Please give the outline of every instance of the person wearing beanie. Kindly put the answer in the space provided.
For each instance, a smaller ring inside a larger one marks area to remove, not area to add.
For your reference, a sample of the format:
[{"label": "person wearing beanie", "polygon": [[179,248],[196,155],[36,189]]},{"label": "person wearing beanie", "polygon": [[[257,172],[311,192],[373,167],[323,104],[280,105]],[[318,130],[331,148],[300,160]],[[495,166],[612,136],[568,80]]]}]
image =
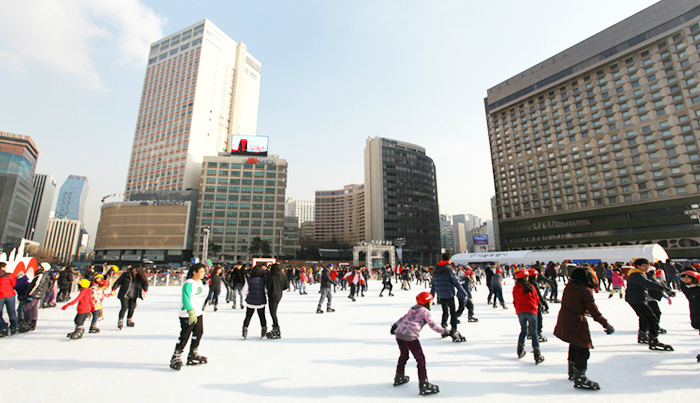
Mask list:
[{"label": "person wearing beanie", "polygon": [[[698,330],[700,336],[700,273],[694,270],[690,266],[686,266],[684,271],[680,274],[680,288],[681,290],[688,300],[690,313],[691,325],[693,328]],[[700,353],[696,358],[700,364]]]},{"label": "person wearing beanie", "polygon": [[540,298],[533,285],[529,281],[529,269],[522,269],[515,272],[516,283],[512,291],[515,310],[521,327],[521,331],[518,338],[517,353],[519,359],[525,356],[525,349],[524,344],[527,333],[532,340],[533,354],[536,365],[542,363],[544,359],[540,352],[539,340],[537,336],[538,312]]},{"label": "person wearing beanie", "polygon": [[203,311],[201,308],[206,297],[202,280],[206,274],[206,268],[204,264],[198,263],[191,266],[187,274],[187,278],[182,288],[181,299],[181,308],[179,314],[179,318],[181,329],[180,335],[170,362],[170,368],[176,370],[180,370],[182,366],[181,355],[188,342],[191,334],[192,340],[187,360],[187,365],[198,365],[207,363],[207,358],[202,356],[198,355],[197,350],[201,340],[204,331],[203,324]]},{"label": "person wearing beanie", "polygon": [[590,349],[593,348],[586,316],[588,314],[605,328],[607,335],[614,333],[614,329],[599,311],[594,298],[593,289],[597,284],[589,270],[580,266],[572,272],[570,278],[562,294],[561,305],[554,331],[556,337],[569,344],[568,357],[568,379],[574,381],[574,387],[580,389],[600,390],[599,384],[587,378],[586,373],[588,360],[590,356]]},{"label": "person wearing beanie", "polygon": [[659,326],[659,319],[648,305],[648,290],[656,290],[663,291],[667,288],[656,282],[650,280],[645,276],[650,267],[649,260],[642,258],[633,261],[634,268],[628,272],[627,289],[625,300],[632,308],[639,319],[638,343],[648,344],[650,350],[673,351],[672,346],[658,342]]},{"label": "person wearing beanie", "polygon": [[405,366],[409,357],[409,350],[417,362],[419,381],[419,393],[422,395],[438,393],[439,387],[428,382],[426,367],[425,357],[423,353],[419,338],[419,334],[422,329],[427,323],[431,329],[445,337],[448,335],[448,331],[434,322],[430,314],[430,309],[432,305],[433,295],[427,292],[421,292],[416,297],[416,305],[409,309],[408,313],[402,317],[392,325],[390,333],[395,336],[400,351],[400,355],[397,366],[394,381],[394,386],[398,386],[409,382],[409,377],[405,375]]},{"label": "person wearing beanie", "polygon": [[78,296],[73,300],[64,305],[61,309],[65,311],[68,307],[77,303],[77,313],[74,320],[76,326],[74,332],[68,333],[66,336],[72,340],[82,339],[84,332],[84,323],[89,313],[95,310],[95,306],[92,297],[92,292],[90,288],[90,280],[84,279],[77,282],[81,290]]}]

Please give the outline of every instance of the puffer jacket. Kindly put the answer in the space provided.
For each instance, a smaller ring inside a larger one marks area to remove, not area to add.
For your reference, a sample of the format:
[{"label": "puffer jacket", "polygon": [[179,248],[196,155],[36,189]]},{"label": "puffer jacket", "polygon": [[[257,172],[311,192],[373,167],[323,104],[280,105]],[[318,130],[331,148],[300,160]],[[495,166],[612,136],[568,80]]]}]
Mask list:
[{"label": "puffer jacket", "polygon": [[517,314],[526,312],[536,314],[538,313],[539,302],[540,298],[533,285],[530,293],[526,293],[522,284],[516,283],[512,291],[513,295],[513,303]]},{"label": "puffer jacket", "polygon": [[659,290],[663,290],[666,288],[658,283],[648,280],[644,272],[637,269],[630,269],[627,281],[627,288],[625,298],[626,301],[631,304],[645,304],[648,296],[646,289]]},{"label": "puffer jacket", "polygon": [[700,285],[696,284],[692,285],[688,285],[682,282],[681,283],[681,290],[685,295],[688,300],[689,304],[690,315],[691,321],[691,326],[695,329],[700,330]]},{"label": "puffer jacket", "polygon": [[266,294],[266,282],[264,277],[248,277],[244,286],[245,293],[247,291],[246,300],[246,304],[256,306],[265,305],[267,301]]},{"label": "puffer jacket", "polygon": [[15,294],[14,286],[16,285],[17,281],[15,276],[4,271],[0,271],[0,299],[13,297]]},{"label": "puffer jacket", "polygon": [[433,276],[433,282],[431,290],[431,293],[439,299],[447,299],[455,297],[455,289],[461,295],[465,295],[467,294],[459,282],[456,276],[452,265],[447,261],[440,261],[435,269]]},{"label": "puffer jacket", "polygon": [[497,288],[502,288],[503,284],[503,278],[501,273],[494,273],[492,277],[491,278],[491,287],[492,289]]},{"label": "puffer jacket", "polygon": [[49,281],[49,277],[47,273],[40,269],[36,274],[30,285],[27,296],[36,299],[40,299],[44,297],[48,289]]},{"label": "puffer jacket", "polygon": [[400,340],[411,341],[419,339],[419,334],[424,325],[428,324],[434,331],[441,334],[445,332],[446,330],[434,322],[430,314],[429,309],[421,305],[416,305],[409,309],[408,313],[401,318],[394,324],[396,327],[395,337]]}]

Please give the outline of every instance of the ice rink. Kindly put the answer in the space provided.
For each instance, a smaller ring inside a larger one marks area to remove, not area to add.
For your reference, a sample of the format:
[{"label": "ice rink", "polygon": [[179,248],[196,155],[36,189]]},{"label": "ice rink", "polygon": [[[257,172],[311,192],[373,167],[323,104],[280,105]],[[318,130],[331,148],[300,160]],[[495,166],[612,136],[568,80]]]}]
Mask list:
[{"label": "ice rink", "polygon": [[[319,285],[309,286],[308,295],[285,293],[279,308],[282,338],[278,340],[261,340],[258,316],[253,316],[247,342],[240,337],[245,310],[233,310],[222,295],[218,313],[208,306],[204,316],[204,336],[198,352],[208,358],[209,364],[173,371],[168,366],[179,332],[178,312],[181,287],[152,287],[145,300],[139,302],[134,318],[136,327],[117,330],[118,299],[105,299],[105,320],[98,322],[101,334],[86,334],[82,340],[70,341],[65,335],[73,330],[74,306],[65,311],[56,308],[40,310],[37,331],[0,339],[0,402],[183,402],[204,401],[263,402],[323,401],[330,398],[334,402],[377,401],[398,401],[405,398],[419,398],[415,359],[408,362],[406,374],[412,378],[408,384],[394,388],[392,384],[399,351],[389,327],[415,303],[415,295],[424,289],[422,285],[403,292],[396,283],[393,297],[377,297],[382,284],[372,280],[366,296],[352,303],[346,290],[334,294],[335,313],[316,314]],[[466,311],[459,329],[468,341],[454,344],[426,327],[420,333],[430,381],[440,387],[440,394],[421,398],[445,401],[542,402],[548,401],[647,402],[700,402],[700,365],[694,357],[700,352],[700,336],[690,327],[687,298],[680,293],[670,306],[663,301],[661,325],[670,332],[659,339],[675,347],[675,352],[648,351],[647,346],[636,344],[637,320],[631,308],[616,296],[609,300],[605,292],[595,295],[600,309],[617,331],[608,337],[601,326],[589,319],[594,347],[587,375],[602,386],[598,392],[575,390],[567,379],[567,345],[552,335],[560,304],[550,304],[551,313],[544,315],[544,335],[550,340],[540,346],[547,361],[536,367],[528,344],[526,357],[518,361],[516,351],[519,326],[511,301],[512,280],[508,279],[504,294],[509,310],[494,309],[486,304],[487,287],[481,285],[474,294],[478,323],[466,323]],[[441,307],[432,307],[433,319],[440,321]]]}]

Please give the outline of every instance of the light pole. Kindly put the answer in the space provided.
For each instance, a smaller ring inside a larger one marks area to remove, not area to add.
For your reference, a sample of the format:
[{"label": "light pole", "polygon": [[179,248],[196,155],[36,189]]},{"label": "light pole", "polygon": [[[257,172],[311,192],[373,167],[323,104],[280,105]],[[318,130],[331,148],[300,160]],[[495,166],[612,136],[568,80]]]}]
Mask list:
[{"label": "light pole", "polygon": [[202,246],[203,248],[201,256],[202,263],[206,265],[206,263],[208,255],[208,247],[209,241],[210,229],[207,225],[206,227],[203,227],[202,231],[203,237],[203,241]]}]

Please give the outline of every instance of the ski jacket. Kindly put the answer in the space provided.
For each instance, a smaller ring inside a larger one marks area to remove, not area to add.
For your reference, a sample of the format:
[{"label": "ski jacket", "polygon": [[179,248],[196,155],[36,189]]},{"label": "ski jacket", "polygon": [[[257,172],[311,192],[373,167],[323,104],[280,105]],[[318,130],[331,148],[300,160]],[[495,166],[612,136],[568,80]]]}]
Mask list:
[{"label": "ski jacket", "polygon": [[491,278],[491,287],[492,289],[497,288],[502,288],[503,284],[503,278],[501,274],[499,273],[495,273]]},{"label": "ski jacket", "polygon": [[335,284],[335,280],[332,279],[330,273],[327,269],[324,268],[321,273],[320,278],[320,287],[323,288],[330,288],[331,284]]},{"label": "ski jacket", "polygon": [[455,290],[462,295],[466,295],[466,292],[459,282],[456,276],[452,265],[447,261],[439,261],[437,266],[433,274],[433,281],[431,290],[431,294],[435,295],[439,299],[449,299],[455,297]]},{"label": "ski jacket", "polygon": [[189,316],[188,311],[194,309],[196,317],[199,317],[202,313],[202,308],[207,295],[204,291],[204,284],[199,280],[196,281],[190,278],[186,280],[182,287],[181,300],[181,308],[179,312],[179,318],[188,318]]},{"label": "ski jacket", "polygon": [[130,270],[125,270],[119,278],[115,282],[112,287],[113,290],[119,289],[118,296],[119,300],[123,298],[127,295],[132,283],[135,281],[136,291],[137,298],[144,299],[145,294],[148,290],[148,284],[143,282],[138,276],[134,277]]},{"label": "ski jacket", "polygon": [[35,299],[42,299],[45,295],[48,289],[49,282],[49,278],[48,273],[41,270],[38,270],[35,276],[30,285],[29,289],[26,296]]},{"label": "ski jacket", "polygon": [[282,299],[283,291],[288,289],[289,287],[287,279],[283,272],[278,269],[276,270],[272,270],[268,273],[266,282],[267,294],[270,302],[278,302]]},{"label": "ski jacket", "polygon": [[222,279],[223,275],[218,275],[213,272],[209,275],[209,290],[216,291],[220,291],[221,287]]},{"label": "ski jacket", "polygon": [[15,296],[15,292],[14,288],[17,283],[17,280],[15,276],[8,273],[4,271],[0,271],[0,299],[9,298]]},{"label": "ski jacket", "polygon": [[28,290],[29,290],[30,282],[27,276],[25,275],[18,279],[17,280],[16,285],[13,287],[17,294],[17,299],[20,301],[26,299]]},{"label": "ski jacket", "polygon": [[248,277],[243,288],[243,294],[247,296],[245,297],[246,304],[250,307],[263,307],[267,304],[266,291],[266,283],[264,277]]},{"label": "ski jacket", "polygon": [[513,295],[513,303],[515,308],[516,314],[523,313],[525,312],[530,313],[537,314],[538,312],[539,303],[540,299],[533,285],[531,292],[526,293],[522,284],[516,283],[512,291]]},{"label": "ski jacket", "polygon": [[625,299],[629,304],[645,304],[648,296],[646,289],[658,290],[663,290],[666,288],[658,283],[648,280],[644,272],[638,269],[630,269],[627,281],[627,289]]},{"label": "ski jacket", "polygon": [[435,323],[432,318],[429,309],[421,305],[416,305],[409,309],[408,313],[399,319],[394,325],[397,326],[395,335],[396,339],[410,341],[416,340],[419,338],[419,334],[424,325],[428,324],[430,328],[436,332],[441,334],[445,332],[445,329]]},{"label": "ski jacket", "polygon": [[356,276],[354,271],[350,271],[343,277],[346,279],[349,284],[359,284],[365,280],[362,278],[362,274],[360,273]]},{"label": "ski jacket", "polygon": [[85,288],[80,291],[78,296],[72,301],[68,302],[64,307],[65,308],[72,305],[78,303],[77,310],[77,314],[84,314],[95,310],[95,306],[92,299],[92,292],[89,288]]},{"label": "ski jacket", "polygon": [[688,300],[689,304],[691,322],[691,326],[695,329],[700,330],[700,285],[696,284],[689,286],[682,282],[680,283],[681,290],[684,294]]},{"label": "ski jacket", "polygon": [[566,286],[562,294],[561,305],[554,331],[554,335],[560,339],[575,346],[591,349],[593,348],[588,325],[585,314],[588,312],[595,321],[605,327],[609,324],[599,311],[595,302],[592,289],[585,285],[575,280],[571,280]]},{"label": "ski jacket", "polygon": [[622,276],[623,275],[614,274],[612,277],[612,283],[614,287],[624,287],[625,280],[624,279]]},{"label": "ski jacket", "polygon": [[69,288],[72,286],[73,278],[73,274],[72,269],[64,269],[60,271],[59,270],[58,287],[62,289]]}]

